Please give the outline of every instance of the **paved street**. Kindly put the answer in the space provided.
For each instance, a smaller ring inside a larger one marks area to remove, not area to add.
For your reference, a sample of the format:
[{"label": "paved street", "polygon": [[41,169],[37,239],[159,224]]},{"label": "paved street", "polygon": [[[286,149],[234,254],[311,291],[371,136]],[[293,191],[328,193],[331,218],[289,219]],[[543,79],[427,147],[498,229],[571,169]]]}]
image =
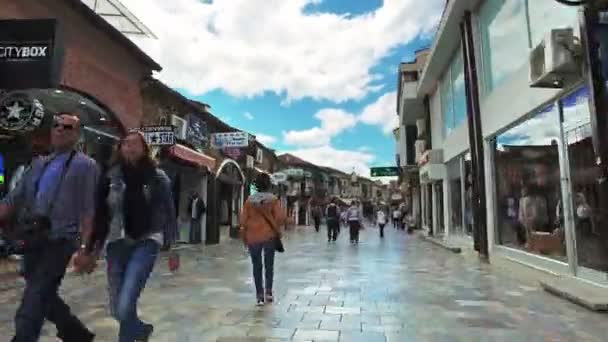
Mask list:
[{"label": "paved street", "polygon": [[[419,239],[389,228],[385,241],[379,241],[376,229],[368,229],[362,233],[362,243],[358,246],[349,246],[343,233],[336,245],[327,245],[324,231],[316,234],[313,229],[300,228],[286,239],[287,254],[277,256],[276,288],[277,303],[263,308],[256,308],[249,262],[241,244],[236,241],[227,242],[222,245],[198,249],[188,248],[182,252],[182,268],[177,275],[168,274],[165,260],[161,261],[141,300],[140,312],[145,319],[155,325],[156,331],[152,341],[352,341],[396,341],[605,341],[608,316],[593,313],[545,293],[534,284],[512,279],[502,273],[493,273],[488,266],[447,252]],[[99,336],[99,341],[114,341],[118,326],[107,314],[104,276],[101,271],[87,278],[69,277],[64,286],[67,300],[75,310]],[[17,298],[16,291],[0,293],[0,329],[3,333],[0,340],[7,341],[12,329],[12,320]],[[46,325],[45,336],[54,335],[54,327]],[[56,341],[46,336],[42,341]]]}]

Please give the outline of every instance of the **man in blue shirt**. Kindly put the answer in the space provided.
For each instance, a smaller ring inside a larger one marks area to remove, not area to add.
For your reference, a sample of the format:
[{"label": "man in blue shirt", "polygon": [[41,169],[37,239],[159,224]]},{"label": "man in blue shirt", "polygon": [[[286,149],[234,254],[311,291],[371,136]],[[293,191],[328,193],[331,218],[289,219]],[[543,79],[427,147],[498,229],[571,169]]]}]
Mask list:
[{"label": "man in blue shirt", "polygon": [[92,341],[94,336],[71,312],[69,307],[57,294],[71,257],[77,252],[84,253],[84,242],[88,241],[93,226],[95,192],[98,175],[97,167],[94,161],[85,155],[74,150],[80,134],[80,123],[77,117],[67,114],[57,115],[51,134],[51,144],[54,151],[50,156],[35,159],[19,183],[0,203],[0,221],[6,220],[17,211],[24,210],[31,217],[46,216],[50,222],[48,241],[36,248],[25,253],[25,274],[26,284],[22,301],[15,318],[15,336],[12,342],[31,342],[38,341],[45,318],[56,325],[59,338],[67,342],[85,342]]}]

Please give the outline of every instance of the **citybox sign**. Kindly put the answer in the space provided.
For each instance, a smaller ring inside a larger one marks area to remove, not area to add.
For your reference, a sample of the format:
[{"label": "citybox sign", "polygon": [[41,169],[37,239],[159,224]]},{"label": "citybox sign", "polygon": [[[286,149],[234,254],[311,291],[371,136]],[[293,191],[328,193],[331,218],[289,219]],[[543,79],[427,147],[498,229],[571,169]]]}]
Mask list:
[{"label": "citybox sign", "polygon": [[0,89],[13,90],[31,88],[55,88],[59,86],[63,56],[63,47],[59,38],[58,22],[54,19],[17,20],[0,20]]}]

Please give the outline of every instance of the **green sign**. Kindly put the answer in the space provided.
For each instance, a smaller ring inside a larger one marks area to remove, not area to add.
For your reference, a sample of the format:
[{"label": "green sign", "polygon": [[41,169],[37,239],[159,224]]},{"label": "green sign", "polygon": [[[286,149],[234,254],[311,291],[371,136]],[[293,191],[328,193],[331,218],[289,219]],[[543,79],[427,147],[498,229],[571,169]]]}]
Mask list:
[{"label": "green sign", "polygon": [[399,174],[399,168],[397,167],[372,167],[371,170],[371,177],[381,177],[394,176],[398,176]]}]

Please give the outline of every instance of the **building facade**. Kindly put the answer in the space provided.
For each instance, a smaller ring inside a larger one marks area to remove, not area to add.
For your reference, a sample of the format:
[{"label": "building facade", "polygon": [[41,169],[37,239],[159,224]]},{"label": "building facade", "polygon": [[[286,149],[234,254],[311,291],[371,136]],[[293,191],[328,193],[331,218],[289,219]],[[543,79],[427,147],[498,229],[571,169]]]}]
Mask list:
[{"label": "building facade", "polygon": [[[423,119],[428,132],[425,151],[416,157],[420,180],[422,225],[433,235],[472,247],[489,254],[490,260],[507,259],[539,269],[607,285],[608,259],[608,232],[605,228],[605,205],[601,201],[602,170],[597,166],[596,143],[593,133],[595,106],[585,56],[589,50],[585,43],[585,25],[580,26],[581,8],[565,6],[551,0],[488,0],[484,1],[456,0],[448,2],[429,56],[415,88],[410,89],[410,95],[423,104],[422,108],[405,104],[401,113],[404,120]],[[548,70],[557,63],[546,59],[543,49],[560,49],[560,69]],[[404,148],[415,149],[407,139],[399,139]],[[539,58],[547,66],[538,74]],[[476,240],[478,236],[485,236],[481,244]]]}]

